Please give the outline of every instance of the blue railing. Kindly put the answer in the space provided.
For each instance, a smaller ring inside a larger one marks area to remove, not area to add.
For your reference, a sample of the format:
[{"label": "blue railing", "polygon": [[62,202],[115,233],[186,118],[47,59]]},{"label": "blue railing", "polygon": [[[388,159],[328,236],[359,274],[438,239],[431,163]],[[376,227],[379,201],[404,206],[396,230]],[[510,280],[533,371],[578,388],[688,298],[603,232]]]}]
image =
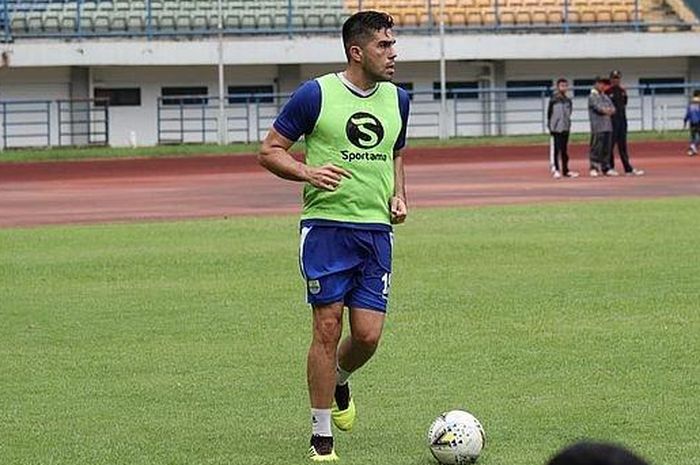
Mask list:
[{"label": "blue railing", "polygon": [[[223,26],[221,32],[227,35],[287,35],[318,33],[337,33],[344,20],[354,12],[364,8],[362,0],[349,1],[333,0],[319,4],[310,0],[278,0],[262,5],[252,0],[222,0],[222,14],[219,18],[218,1],[188,0],[50,0],[37,1],[12,0],[0,0],[1,41],[8,42],[25,38],[50,37],[62,38],[118,37],[154,38],[166,36],[207,36],[219,34],[219,19]],[[665,22],[651,22],[643,16],[639,0],[606,10],[582,9],[570,0],[560,0],[548,10],[535,10],[530,6],[517,9],[503,5],[503,0],[492,0],[490,6],[472,10],[450,7],[444,12],[445,28],[448,32],[499,32],[530,31],[567,33],[599,29],[618,30],[643,30],[654,27],[669,27],[684,29],[700,25],[700,22],[689,23],[676,19]],[[424,7],[408,9],[392,8],[398,28],[416,33],[433,34],[437,32],[440,13],[437,0],[425,0]]]}]

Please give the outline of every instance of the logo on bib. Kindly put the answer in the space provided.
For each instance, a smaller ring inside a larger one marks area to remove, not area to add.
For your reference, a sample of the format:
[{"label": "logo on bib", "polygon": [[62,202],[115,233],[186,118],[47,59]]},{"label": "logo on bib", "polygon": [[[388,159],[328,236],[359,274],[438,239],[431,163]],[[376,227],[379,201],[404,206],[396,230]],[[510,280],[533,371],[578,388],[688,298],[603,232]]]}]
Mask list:
[{"label": "logo on bib", "polygon": [[380,144],[384,136],[384,130],[382,124],[374,115],[364,112],[357,112],[350,117],[346,124],[346,135],[349,141],[354,145],[362,149],[370,149],[375,147]]}]

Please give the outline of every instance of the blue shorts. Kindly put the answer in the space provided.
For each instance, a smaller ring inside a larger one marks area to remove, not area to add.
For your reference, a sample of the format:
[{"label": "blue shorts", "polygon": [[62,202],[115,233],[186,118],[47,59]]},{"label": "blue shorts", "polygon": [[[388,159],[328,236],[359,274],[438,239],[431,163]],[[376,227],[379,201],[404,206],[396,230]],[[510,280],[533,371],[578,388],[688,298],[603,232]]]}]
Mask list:
[{"label": "blue shorts", "polygon": [[360,308],[386,312],[391,280],[393,233],[387,230],[373,230],[323,225],[310,225],[302,224],[300,246],[300,269],[307,286],[307,302],[313,306],[341,302],[350,308]]}]

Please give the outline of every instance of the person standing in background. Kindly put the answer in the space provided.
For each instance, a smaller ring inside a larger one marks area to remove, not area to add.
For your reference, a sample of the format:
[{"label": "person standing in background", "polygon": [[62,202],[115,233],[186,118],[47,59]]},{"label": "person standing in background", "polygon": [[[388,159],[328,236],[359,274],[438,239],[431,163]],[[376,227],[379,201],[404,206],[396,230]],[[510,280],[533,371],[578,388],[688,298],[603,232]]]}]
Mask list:
[{"label": "person standing in background", "polygon": [[569,86],[568,81],[564,78],[558,78],[556,85],[556,90],[551,96],[548,107],[548,127],[553,141],[550,152],[550,164],[553,178],[557,179],[563,177],[575,178],[579,176],[579,172],[570,171],[568,165],[569,160],[568,153],[568,143],[571,126],[571,119],[573,104],[567,93]]},{"label": "person standing in background", "polygon": [[614,105],[608,96],[604,92],[605,88],[609,81],[601,75],[595,78],[595,84],[591,91],[588,101],[589,118],[591,127],[590,160],[590,176],[596,177],[602,174],[609,176],[618,176],[618,173],[610,167],[610,159],[612,128],[612,123],[611,118],[615,111]]},{"label": "person standing in background", "polygon": [[694,156],[698,154],[698,148],[700,145],[700,89],[693,92],[693,98],[688,106],[684,120],[684,127],[689,124],[690,134],[690,144],[687,153],[690,156]]},{"label": "person standing in background", "polygon": [[644,171],[636,169],[630,164],[627,143],[628,123],[626,113],[626,109],[628,102],[628,96],[626,90],[621,84],[622,73],[618,70],[615,70],[610,73],[610,85],[606,88],[605,93],[612,101],[615,107],[615,112],[612,116],[612,144],[610,152],[610,169],[614,170],[615,165],[614,158],[615,147],[617,147],[620,159],[622,163],[625,174],[639,176],[644,174]]}]

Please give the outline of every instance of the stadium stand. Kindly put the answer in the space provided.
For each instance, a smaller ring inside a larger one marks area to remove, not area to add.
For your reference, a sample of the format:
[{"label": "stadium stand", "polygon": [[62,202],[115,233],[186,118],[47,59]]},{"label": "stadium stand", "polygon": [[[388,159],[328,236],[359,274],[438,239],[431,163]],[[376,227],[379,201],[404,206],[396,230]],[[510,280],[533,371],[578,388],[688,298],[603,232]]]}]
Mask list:
[{"label": "stadium stand", "polygon": [[[45,36],[76,33],[89,35],[194,34],[216,32],[219,20],[217,2],[208,0],[90,0],[80,2],[60,0],[6,0],[7,14],[0,12],[0,27],[9,22],[11,34],[17,37]],[[526,28],[571,26],[575,28],[644,26],[651,30],[655,27],[665,30],[683,28],[684,24],[697,23],[697,17],[682,0],[567,0],[445,0],[444,19],[449,28],[468,28]],[[436,25],[438,21],[439,0],[294,0],[290,11],[288,0],[223,0],[223,25],[226,32],[253,33],[279,33],[290,30],[307,31],[336,30],[350,14],[359,9],[378,9],[390,12],[400,27],[417,28]]]}]

